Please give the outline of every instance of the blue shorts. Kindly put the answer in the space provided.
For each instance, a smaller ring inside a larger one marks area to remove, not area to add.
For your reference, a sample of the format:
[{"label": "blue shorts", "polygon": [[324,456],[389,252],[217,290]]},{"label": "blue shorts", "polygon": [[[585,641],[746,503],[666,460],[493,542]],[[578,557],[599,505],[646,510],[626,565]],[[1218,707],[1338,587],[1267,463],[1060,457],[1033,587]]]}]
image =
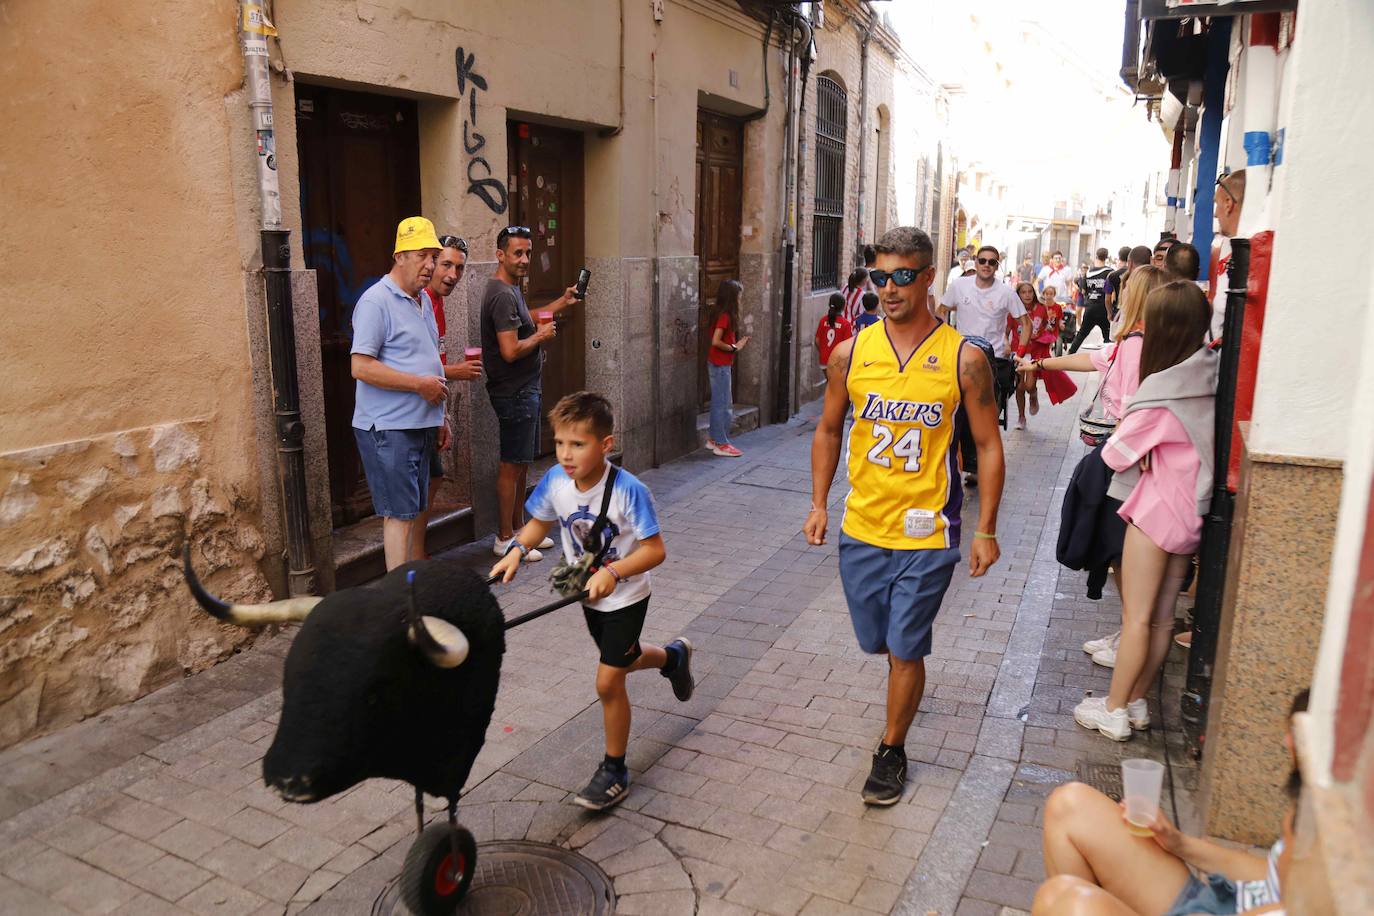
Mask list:
[{"label": "blue shorts", "polygon": [[531,385],[511,396],[489,396],[499,424],[499,457],[502,462],[517,464],[528,464],[533,462],[538,451],[540,434],[541,391],[537,385]]},{"label": "blue shorts", "polygon": [[839,571],[852,622],[860,647],[869,654],[886,651],[903,660],[921,659],[931,653],[933,624],[960,557],[959,548],[908,550],[884,549],[858,540],[842,532],[839,541]]},{"label": "blue shorts", "polygon": [[1214,916],[1225,916],[1238,913],[1238,902],[1235,884],[1222,875],[1208,874],[1201,879],[1190,873],[1187,882],[1170,908],[1163,916],[1186,916],[1190,914],[1210,914]]},{"label": "blue shorts", "polygon": [[373,428],[366,430],[353,428],[376,514],[384,518],[412,521],[427,506],[430,477],[430,462],[436,448],[437,430],[433,428],[386,430]]}]

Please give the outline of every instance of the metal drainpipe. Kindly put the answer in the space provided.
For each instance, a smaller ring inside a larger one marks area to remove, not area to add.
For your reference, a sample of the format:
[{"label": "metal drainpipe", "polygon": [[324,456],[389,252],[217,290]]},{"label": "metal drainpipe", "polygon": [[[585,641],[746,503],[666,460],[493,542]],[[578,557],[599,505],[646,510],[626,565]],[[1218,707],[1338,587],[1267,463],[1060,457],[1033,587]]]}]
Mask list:
[{"label": "metal drainpipe", "polygon": [[783,326],[789,315],[793,284],[791,277],[795,231],[791,218],[793,171],[795,116],[796,65],[795,22],[789,22],[784,38],[787,61],[787,88],[784,127],[782,171],[779,200],[779,248],[783,277],[779,303],[779,320],[777,324],[777,356],[779,369],[773,394],[773,422],[783,421],[787,417],[785,393],[787,332]]},{"label": "metal drainpipe", "polygon": [[856,220],[856,241],[854,266],[860,266],[862,262],[862,249],[865,242],[866,190],[866,160],[868,132],[868,110],[867,99],[869,47],[872,35],[874,14],[870,4],[864,3],[870,18],[863,32],[861,47],[860,92],[859,104],[860,113],[858,191]]},{"label": "metal drainpipe", "polygon": [[652,141],[651,145],[653,214],[652,231],[653,257],[652,261],[651,368],[650,391],[653,423],[651,437],[651,467],[659,467],[659,452],[658,435],[661,401],[661,304],[662,300],[660,258],[661,203],[659,185],[659,128],[656,48],[651,53],[651,79]]},{"label": "metal drainpipe", "polygon": [[288,591],[293,596],[313,594],[315,585],[315,571],[312,560],[303,442],[304,426],[300,418],[295,339],[291,291],[289,230],[283,229],[275,150],[272,101],[267,47],[261,10],[257,3],[241,0],[240,26],[250,108],[254,122],[261,217],[261,249],[265,287],[278,468],[287,537]]},{"label": "metal drainpipe", "polygon": [[[801,49],[798,112],[796,124],[797,154],[795,160],[795,186],[792,258],[788,278],[794,281],[796,244],[796,226],[802,211],[802,196],[804,192],[804,172],[808,146],[806,139],[806,91],[812,59],[811,50],[813,31],[809,23],[799,17],[798,22],[804,33]],[[801,368],[799,335],[795,333],[797,310],[790,296],[784,318],[784,327],[787,338],[787,345],[784,351],[786,360],[780,368],[788,379],[786,407],[781,419],[786,419],[792,415],[791,395],[794,390],[800,399],[800,382]]]}]

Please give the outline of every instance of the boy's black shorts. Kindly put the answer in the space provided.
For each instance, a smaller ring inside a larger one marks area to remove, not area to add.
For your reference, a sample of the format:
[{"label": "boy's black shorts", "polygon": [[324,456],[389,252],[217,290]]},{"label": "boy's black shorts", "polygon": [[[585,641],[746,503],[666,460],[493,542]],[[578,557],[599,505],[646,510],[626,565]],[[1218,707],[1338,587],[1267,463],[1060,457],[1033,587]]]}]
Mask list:
[{"label": "boy's black shorts", "polygon": [[649,599],[648,595],[644,599],[623,608],[611,611],[599,611],[584,606],[584,615],[589,632],[599,648],[601,663],[617,668],[626,668],[633,664],[642,654],[639,639],[646,616]]}]

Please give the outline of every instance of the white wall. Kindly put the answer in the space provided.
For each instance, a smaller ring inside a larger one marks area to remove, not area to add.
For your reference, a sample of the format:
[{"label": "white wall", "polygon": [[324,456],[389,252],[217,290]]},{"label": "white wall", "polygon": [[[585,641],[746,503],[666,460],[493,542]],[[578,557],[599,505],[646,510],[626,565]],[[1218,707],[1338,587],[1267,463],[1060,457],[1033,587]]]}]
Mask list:
[{"label": "white wall", "polygon": [[[1364,353],[1358,332],[1370,302],[1368,277],[1359,275],[1374,253],[1374,223],[1365,204],[1374,194],[1368,168],[1369,149],[1374,142],[1374,96],[1363,90],[1374,82],[1374,23],[1361,0],[1330,0],[1300,8],[1296,43],[1285,70],[1281,110],[1287,113],[1284,163],[1274,169],[1272,211],[1275,242],[1250,441],[1253,451],[1335,459],[1346,458],[1356,370]],[[1265,180],[1262,170],[1247,170],[1247,207],[1251,183]]]},{"label": "white wall", "polygon": [[[1299,7],[1296,43],[1284,67],[1279,127],[1287,129],[1283,164],[1275,170],[1274,199],[1275,250],[1261,354],[1250,445],[1256,451],[1344,460],[1344,480],[1321,643],[1313,683],[1311,735],[1317,782],[1329,780],[1335,705],[1374,462],[1374,357],[1374,313],[1374,226],[1364,202],[1374,197],[1367,150],[1374,139],[1374,98],[1357,88],[1374,84],[1374,23],[1361,0],[1329,0]],[[1261,175],[1247,169],[1247,187]]]}]

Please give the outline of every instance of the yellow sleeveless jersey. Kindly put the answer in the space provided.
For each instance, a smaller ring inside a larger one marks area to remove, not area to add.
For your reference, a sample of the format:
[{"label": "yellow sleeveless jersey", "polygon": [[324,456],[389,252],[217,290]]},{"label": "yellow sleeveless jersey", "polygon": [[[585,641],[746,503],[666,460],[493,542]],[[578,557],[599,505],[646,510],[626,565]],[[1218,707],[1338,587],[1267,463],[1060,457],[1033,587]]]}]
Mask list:
[{"label": "yellow sleeveless jersey", "polygon": [[962,400],[957,367],[963,336],[941,321],[903,365],[886,333],[884,321],[864,328],[855,338],[847,378],[847,388],[855,416],[848,437],[848,474],[851,490],[846,500],[842,531],[855,539],[886,549],[933,549],[959,546],[960,512],[964,495],[958,471],[956,422],[965,422],[958,410]]}]

